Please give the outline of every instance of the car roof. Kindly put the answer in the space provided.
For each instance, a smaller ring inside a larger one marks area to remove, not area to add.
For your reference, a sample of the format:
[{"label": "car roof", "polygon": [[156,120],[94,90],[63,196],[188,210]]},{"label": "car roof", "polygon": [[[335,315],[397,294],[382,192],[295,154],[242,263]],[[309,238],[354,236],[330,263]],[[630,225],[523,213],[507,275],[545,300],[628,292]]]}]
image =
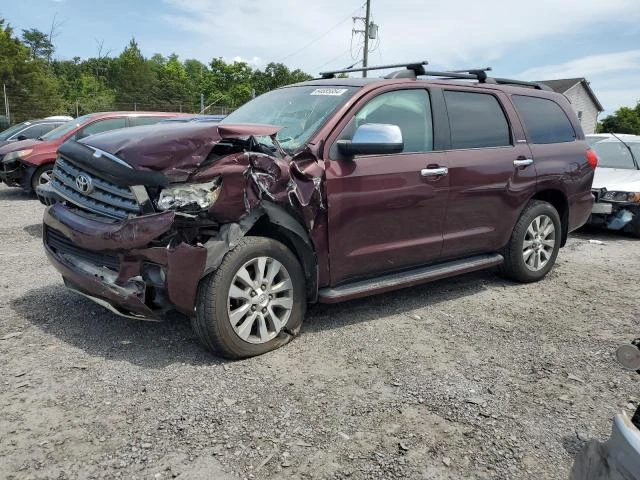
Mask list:
[{"label": "car roof", "polygon": [[442,87],[451,86],[456,86],[476,88],[483,90],[499,90],[507,93],[520,94],[524,94],[549,98],[563,95],[549,90],[539,89],[528,86],[506,83],[481,82],[473,80],[458,80],[424,76],[420,76],[416,78],[394,78],[376,77],[354,78],[318,78],[282,87],[283,88],[302,86],[337,87],[343,86],[363,88],[365,87],[372,88],[383,85],[412,85],[418,83],[425,86],[429,85]]},{"label": "car roof", "polygon": [[640,136],[631,134],[616,134],[614,135],[610,133],[603,133],[599,134],[588,134],[584,136],[587,138],[603,138],[599,143],[604,142],[618,142],[622,139],[624,142],[628,142],[635,143],[640,142]]}]

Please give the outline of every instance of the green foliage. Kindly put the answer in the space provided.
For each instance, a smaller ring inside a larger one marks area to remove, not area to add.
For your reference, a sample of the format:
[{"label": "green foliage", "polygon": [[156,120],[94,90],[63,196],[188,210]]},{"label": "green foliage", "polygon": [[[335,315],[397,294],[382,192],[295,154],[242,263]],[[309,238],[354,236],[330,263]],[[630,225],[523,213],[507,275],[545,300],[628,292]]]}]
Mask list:
[{"label": "green foliage", "polygon": [[[146,59],[134,38],[117,57],[103,57],[83,59],[75,57],[71,60],[50,60],[55,50],[47,35],[37,29],[23,30],[21,39],[16,37],[12,28],[0,17],[0,90],[6,84],[13,122],[55,114],[81,115],[89,112],[115,110],[151,110],[199,112],[201,95],[207,113],[223,112],[241,105],[255,96],[284,85],[308,80],[312,77],[300,70],[292,70],[280,63],[269,63],[263,70],[254,68],[241,61],[227,62],[222,58],[213,58],[208,65],[192,58],[182,61],[174,53],[166,57],[158,53]],[[4,102],[0,93],[0,114],[4,113]]]},{"label": "green foliage", "polygon": [[49,60],[55,49],[47,34],[37,29],[33,28],[28,30],[23,30],[22,39],[24,43],[30,50],[32,59],[43,58]]},{"label": "green foliage", "polygon": [[604,118],[598,126],[598,131],[606,133],[608,132],[640,135],[640,100],[634,108],[627,107],[623,107],[616,111],[614,114]]}]

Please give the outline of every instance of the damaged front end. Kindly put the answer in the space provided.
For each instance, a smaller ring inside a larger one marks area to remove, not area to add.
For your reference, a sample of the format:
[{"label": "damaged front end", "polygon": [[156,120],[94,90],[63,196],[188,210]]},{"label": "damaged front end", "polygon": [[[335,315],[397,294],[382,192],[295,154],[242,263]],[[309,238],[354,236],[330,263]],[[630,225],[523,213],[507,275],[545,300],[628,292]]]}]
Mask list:
[{"label": "damaged front end", "polygon": [[324,213],[322,186],[323,170],[308,150],[291,160],[280,148],[275,138],[277,126],[180,125],[159,127],[147,138],[131,138],[117,131],[87,139],[87,143],[67,142],[60,147],[50,184],[38,188],[39,199],[49,206],[44,215],[44,243],[48,257],[62,275],[67,286],[121,315],[140,319],[159,320],[169,311],[176,310],[190,316],[194,314],[198,285],[201,279],[219,266],[225,254],[256,225],[271,224],[284,232],[303,264],[311,296],[317,284],[317,270],[311,232]]},{"label": "damaged front end", "polygon": [[590,224],[618,231],[623,230],[640,235],[640,193],[628,192],[607,191],[606,189],[592,191],[596,199],[589,222]]}]

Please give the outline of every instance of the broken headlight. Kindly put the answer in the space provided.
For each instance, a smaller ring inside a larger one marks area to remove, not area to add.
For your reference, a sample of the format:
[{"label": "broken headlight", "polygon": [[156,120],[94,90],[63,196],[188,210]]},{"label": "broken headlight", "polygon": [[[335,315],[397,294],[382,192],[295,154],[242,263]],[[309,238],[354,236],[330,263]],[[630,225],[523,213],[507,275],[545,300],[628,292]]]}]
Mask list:
[{"label": "broken headlight", "polygon": [[635,202],[640,203],[640,192],[632,192],[612,191],[608,191],[602,196],[602,200],[610,201],[615,202]]},{"label": "broken headlight", "polygon": [[158,199],[156,205],[159,210],[167,210],[198,211],[207,209],[214,204],[218,197],[221,189],[221,183],[218,178],[213,181],[205,183],[179,185],[166,188],[161,191]]}]

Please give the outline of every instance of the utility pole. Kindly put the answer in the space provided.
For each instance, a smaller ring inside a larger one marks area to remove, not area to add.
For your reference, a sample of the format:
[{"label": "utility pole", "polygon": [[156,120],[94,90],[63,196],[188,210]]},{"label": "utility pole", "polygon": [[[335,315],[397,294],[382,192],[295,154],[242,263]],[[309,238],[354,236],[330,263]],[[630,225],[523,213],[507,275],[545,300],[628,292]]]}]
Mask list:
[{"label": "utility pole", "polygon": [[[363,62],[363,66],[365,69],[368,65],[369,34],[370,20],[370,0],[367,0],[366,3],[365,24],[364,33],[364,43]],[[366,70],[362,72],[363,78],[368,76]]]},{"label": "utility pole", "polygon": [[[377,39],[378,29],[378,25],[371,21],[371,8],[370,4],[371,0],[366,0],[366,8],[365,17],[353,17],[354,25],[355,26],[359,20],[364,23],[364,29],[358,29],[354,28],[352,31],[352,35],[364,34],[364,44],[363,51],[362,66],[366,68],[368,65],[368,57],[371,50],[369,46],[369,41]],[[367,72],[363,71],[362,76],[367,78]],[[373,49],[377,48],[377,44]],[[357,59],[353,55],[354,60]],[[360,63],[359,61],[355,63]]]}]

